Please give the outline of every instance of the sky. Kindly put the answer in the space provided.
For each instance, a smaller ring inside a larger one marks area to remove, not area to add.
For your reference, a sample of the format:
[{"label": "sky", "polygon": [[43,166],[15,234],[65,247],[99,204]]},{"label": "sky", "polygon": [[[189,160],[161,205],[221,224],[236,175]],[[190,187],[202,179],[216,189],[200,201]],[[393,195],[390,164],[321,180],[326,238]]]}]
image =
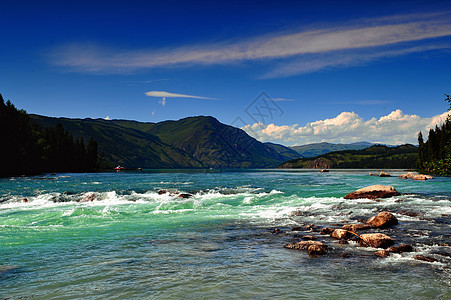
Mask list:
[{"label": "sky", "polygon": [[425,132],[446,119],[448,106],[444,94],[451,94],[451,3],[446,1],[172,1],[15,1],[0,2],[0,93],[18,107],[32,113],[55,117],[125,119],[147,122],[157,122],[201,115],[213,116],[223,123],[242,128],[250,135],[264,142],[274,142],[289,146],[319,142],[346,143],[364,141],[388,144],[416,143],[419,130]]}]

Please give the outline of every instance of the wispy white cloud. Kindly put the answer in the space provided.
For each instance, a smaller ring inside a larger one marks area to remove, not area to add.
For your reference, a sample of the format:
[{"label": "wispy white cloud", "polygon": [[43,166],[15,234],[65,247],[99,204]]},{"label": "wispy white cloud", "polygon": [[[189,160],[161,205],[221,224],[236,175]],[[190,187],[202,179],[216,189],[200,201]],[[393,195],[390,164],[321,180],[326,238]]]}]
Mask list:
[{"label": "wispy white cloud", "polygon": [[181,94],[176,93],[172,93],[164,91],[150,91],[145,93],[146,95],[151,97],[166,98],[190,98],[199,99],[214,100],[218,100],[214,98],[213,98],[197,96]]},{"label": "wispy white cloud", "polygon": [[[65,45],[54,50],[51,55],[51,59],[54,64],[82,72],[129,72],[141,69],[202,64],[206,65],[235,63],[245,61],[261,61],[276,60],[278,64],[273,71],[268,73],[266,77],[277,77],[315,71],[330,67],[340,67],[363,63],[379,58],[435,49],[440,49],[450,47],[446,45],[437,46],[433,45],[418,47],[412,46],[412,42],[447,36],[451,35],[451,20],[449,12],[438,14],[430,14],[403,16],[396,16],[364,20],[353,20],[352,25],[332,24],[315,29],[273,33],[239,41],[225,41],[218,43],[202,44],[162,49],[153,48],[137,50],[131,50],[111,49],[95,45],[77,44]],[[328,54],[347,50],[346,56],[330,57],[322,54]],[[402,44],[401,48],[396,51],[376,48]],[[359,49],[378,49],[372,54],[360,53]],[[285,59],[295,59],[287,64]],[[320,55],[312,59],[311,55]]]},{"label": "wispy white cloud", "polygon": [[144,94],[151,97],[162,98],[158,101],[159,105],[160,103],[163,107],[166,106],[167,100],[166,98],[187,98],[196,99],[215,100],[219,100],[215,98],[204,97],[174,93],[172,93],[164,91],[149,91]]},{"label": "wispy white cloud", "polygon": [[242,127],[248,134],[264,142],[268,141],[281,143],[287,145],[299,145],[325,141],[339,143],[346,143],[362,141],[366,141],[387,144],[392,144],[417,143],[417,135],[419,131],[427,132],[430,129],[444,122],[446,118],[451,112],[447,112],[430,118],[423,118],[417,115],[404,114],[401,110],[398,109],[385,116],[365,120],[357,114],[353,112],[343,112],[334,118],[316,121],[309,123],[304,126],[298,124],[290,125],[281,125],[256,123]]}]

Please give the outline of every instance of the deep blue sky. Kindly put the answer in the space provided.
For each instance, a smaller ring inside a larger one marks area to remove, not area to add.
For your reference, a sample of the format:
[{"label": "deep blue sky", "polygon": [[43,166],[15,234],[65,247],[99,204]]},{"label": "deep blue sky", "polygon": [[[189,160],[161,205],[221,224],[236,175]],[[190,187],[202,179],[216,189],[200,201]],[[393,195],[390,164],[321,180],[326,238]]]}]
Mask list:
[{"label": "deep blue sky", "polygon": [[[225,123],[245,128],[250,134],[262,140],[279,142],[288,145],[322,141],[349,142],[362,140],[391,143],[414,142],[416,133],[433,125],[447,109],[443,94],[451,92],[451,5],[449,1],[310,1],[256,1],[244,3],[240,1],[209,2],[193,1],[79,1],[71,3],[63,1],[3,1],[0,5],[0,93],[18,107],[33,113],[52,116],[130,119],[151,122],[201,115],[211,115]],[[259,108],[262,113],[272,107],[273,115],[262,117],[253,113]],[[256,99],[263,91],[275,101]]]}]

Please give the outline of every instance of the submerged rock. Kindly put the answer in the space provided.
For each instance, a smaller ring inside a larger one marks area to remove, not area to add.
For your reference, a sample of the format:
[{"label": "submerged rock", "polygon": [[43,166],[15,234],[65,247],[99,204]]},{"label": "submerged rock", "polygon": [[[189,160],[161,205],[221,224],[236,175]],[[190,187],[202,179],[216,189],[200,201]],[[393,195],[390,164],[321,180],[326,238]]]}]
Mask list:
[{"label": "submerged rock", "polygon": [[431,257],[420,255],[416,255],[414,258],[414,259],[422,261],[431,262],[436,262],[437,260]]},{"label": "submerged rock", "polygon": [[361,230],[364,230],[372,228],[372,226],[367,224],[347,224],[342,227],[342,229],[354,232]]},{"label": "submerged rock", "polygon": [[403,245],[398,246],[394,246],[389,248],[388,249],[389,252],[398,253],[409,252],[413,252],[413,248],[412,246],[403,244]]},{"label": "submerged rock", "polygon": [[380,257],[386,257],[390,255],[390,252],[387,250],[382,250],[375,252],[374,255]]},{"label": "submerged rock", "polygon": [[331,234],[334,230],[333,228],[325,227],[323,229],[322,227],[320,234],[324,235],[329,234]]},{"label": "submerged rock", "polygon": [[286,244],[284,247],[284,248],[296,250],[307,250],[310,246],[315,245],[320,246],[324,246],[328,247],[323,243],[318,241],[307,240],[309,241],[302,241],[295,243]]},{"label": "submerged rock", "polygon": [[360,241],[361,245],[376,248],[387,248],[395,243],[394,242],[389,236],[379,233],[374,233],[372,234],[364,234],[360,235]]},{"label": "submerged rock", "polygon": [[191,194],[183,193],[181,194],[180,195],[179,193],[178,198],[190,198],[194,195]]},{"label": "submerged rock", "polygon": [[393,186],[375,185],[359,189],[351,193],[348,194],[343,198],[348,199],[357,199],[364,198],[371,199],[382,198],[386,198],[400,195]]},{"label": "submerged rock", "polygon": [[321,244],[313,244],[315,245],[310,245],[307,250],[310,257],[311,256],[322,255],[326,254],[327,250],[327,246],[325,244],[319,245]]},{"label": "submerged rock", "polygon": [[374,216],[367,220],[365,223],[373,227],[382,228],[387,228],[398,224],[398,220],[397,219],[394,215],[389,212],[385,211],[382,211],[384,212],[380,212],[377,216]]},{"label": "submerged rock", "polygon": [[391,175],[387,173],[382,171],[381,173],[380,171],[379,177],[391,177]]},{"label": "submerged rock", "polygon": [[316,240],[316,237],[310,235],[307,235],[300,237],[304,240]]}]

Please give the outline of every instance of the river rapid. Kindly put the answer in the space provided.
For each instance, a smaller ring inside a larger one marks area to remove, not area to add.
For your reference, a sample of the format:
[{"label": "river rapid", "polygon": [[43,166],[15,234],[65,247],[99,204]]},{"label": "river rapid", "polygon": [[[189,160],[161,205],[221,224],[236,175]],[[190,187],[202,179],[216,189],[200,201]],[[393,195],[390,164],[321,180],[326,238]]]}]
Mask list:
[{"label": "river rapid", "polygon": [[[121,299],[152,298],[177,299],[181,298],[204,299],[218,298],[375,299],[399,298],[414,299],[451,299],[451,178],[438,177],[427,181],[404,180],[397,177],[402,171],[386,170],[395,177],[377,177],[367,175],[371,170],[332,170],[328,173],[321,173],[316,170],[146,170],[103,173],[61,174],[0,179],[0,299]],[[382,258],[373,255],[378,249],[361,247],[358,243],[342,244],[318,231],[325,226],[337,228],[345,224],[355,224],[382,211],[389,211],[398,218],[399,224],[392,228],[376,231],[389,235],[398,244],[407,244],[414,247],[415,252],[395,254]],[[359,188],[375,184],[393,185],[402,195],[376,201],[367,199],[345,200],[344,195]],[[303,235],[312,235],[330,247],[325,256],[311,257],[304,251],[284,249],[285,244],[299,241]],[[414,259],[418,255],[432,257],[436,262],[427,262]],[[292,231],[292,227],[302,227],[297,231]],[[313,223],[312,229],[304,228]]]}]

